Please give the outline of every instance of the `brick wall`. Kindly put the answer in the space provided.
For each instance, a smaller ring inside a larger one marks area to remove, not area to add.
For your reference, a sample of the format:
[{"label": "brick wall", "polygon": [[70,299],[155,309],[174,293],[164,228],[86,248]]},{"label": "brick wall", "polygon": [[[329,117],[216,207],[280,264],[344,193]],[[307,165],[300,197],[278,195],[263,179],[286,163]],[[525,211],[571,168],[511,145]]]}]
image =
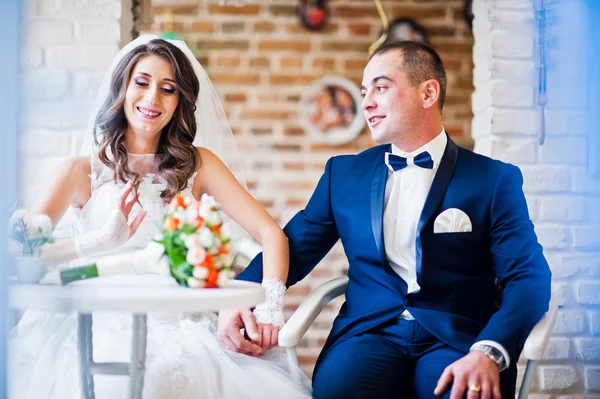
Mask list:
[{"label": "brick wall", "polygon": [[[303,131],[298,116],[298,100],[307,85],[324,75],[340,75],[348,78],[360,85],[369,45],[379,37],[381,23],[372,0],[328,1],[332,16],[324,31],[317,33],[310,32],[301,27],[295,11],[298,1],[284,0],[255,1],[242,7],[223,7],[203,1],[177,0],[152,0],[153,22],[140,26],[140,32],[158,33],[166,29],[173,29],[192,48],[212,79],[224,103],[239,144],[243,151],[250,191],[282,225],[304,206],[315,187],[327,160],[337,154],[358,152],[373,145],[367,129],[355,140],[343,146],[335,147],[316,142]],[[462,17],[462,1],[454,0],[419,1],[415,0],[388,0],[382,2],[390,20],[400,16],[413,17],[428,29],[430,43],[440,52],[448,71],[449,85],[444,117],[446,129],[460,145],[471,147],[470,137],[472,78],[472,36]],[[305,281],[290,290],[287,297],[287,312],[291,313],[307,293],[318,284],[344,273],[347,265],[340,247],[336,247]],[[311,375],[313,365],[330,329],[331,323],[341,303],[339,301],[322,314],[307,334],[299,349],[299,356],[306,372]]]},{"label": "brick wall", "polygon": [[23,32],[23,47],[20,71],[22,83],[22,129],[20,137],[21,182],[20,196],[24,205],[29,206],[43,192],[56,168],[66,157],[74,155],[79,147],[82,132],[85,128],[92,102],[108,66],[122,45],[130,41],[133,25],[132,0],[25,0],[22,6],[21,28]]},{"label": "brick wall", "polygon": [[[550,1],[549,50],[548,101],[546,119],[546,143],[538,146],[536,136],[539,131],[539,117],[536,106],[537,74],[535,3],[530,0],[510,1],[475,0],[474,4],[475,20],[473,119],[472,132],[476,151],[519,165],[524,175],[524,187],[536,230],[553,273],[553,296],[560,306],[556,325],[543,361],[537,370],[534,388],[537,398],[600,398],[600,279],[599,234],[600,214],[598,207],[600,180],[589,177],[587,152],[590,142],[587,120],[589,72],[583,44],[586,38],[582,1]],[[566,33],[578,40],[566,40]]]}]

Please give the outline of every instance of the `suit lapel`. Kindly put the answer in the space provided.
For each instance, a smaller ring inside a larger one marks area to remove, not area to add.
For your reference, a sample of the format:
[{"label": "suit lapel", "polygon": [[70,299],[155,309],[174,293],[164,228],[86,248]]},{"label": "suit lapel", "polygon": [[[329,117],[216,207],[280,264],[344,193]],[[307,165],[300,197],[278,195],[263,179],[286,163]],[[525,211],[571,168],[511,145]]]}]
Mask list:
[{"label": "suit lapel", "polygon": [[387,257],[386,259],[383,237],[383,224],[384,202],[385,189],[388,173],[388,169],[384,161],[384,151],[391,151],[390,146],[384,146],[385,150],[381,152],[381,156],[378,157],[373,177],[371,183],[370,197],[371,219],[371,223],[376,245],[382,264],[387,264]]},{"label": "suit lapel", "polygon": [[426,223],[431,217],[443,198],[454,173],[458,155],[458,149],[455,143],[448,137],[448,141],[444,153],[430,189],[422,211],[418,225],[418,229],[417,234],[420,235]]},{"label": "suit lapel", "polygon": [[439,205],[446,192],[455,170],[458,156],[458,148],[454,142],[448,137],[448,141],[442,158],[426,200],[419,220],[416,241],[416,264],[417,280],[420,285],[421,283],[422,257],[422,251],[421,234],[425,226]]}]

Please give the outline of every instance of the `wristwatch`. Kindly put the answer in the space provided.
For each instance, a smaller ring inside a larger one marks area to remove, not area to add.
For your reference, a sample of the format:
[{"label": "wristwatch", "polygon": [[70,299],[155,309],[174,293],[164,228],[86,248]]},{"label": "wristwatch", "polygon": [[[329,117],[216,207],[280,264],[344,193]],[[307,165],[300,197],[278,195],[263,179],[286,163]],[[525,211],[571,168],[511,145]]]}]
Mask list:
[{"label": "wristwatch", "polygon": [[507,367],[505,358],[499,350],[492,346],[484,344],[477,344],[477,343],[472,346],[471,351],[478,351],[483,353],[489,357],[498,367],[500,372],[504,371]]}]

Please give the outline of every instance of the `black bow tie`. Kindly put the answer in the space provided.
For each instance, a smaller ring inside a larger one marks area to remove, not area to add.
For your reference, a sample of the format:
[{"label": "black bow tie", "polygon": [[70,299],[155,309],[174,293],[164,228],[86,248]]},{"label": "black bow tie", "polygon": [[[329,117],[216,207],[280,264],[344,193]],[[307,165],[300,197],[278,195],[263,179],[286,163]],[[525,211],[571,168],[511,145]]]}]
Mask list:
[{"label": "black bow tie", "polygon": [[[402,157],[398,155],[391,153],[386,153],[386,165],[395,171],[403,169],[408,165],[407,158]],[[427,151],[425,151],[414,157],[413,162],[417,166],[428,169],[433,169],[433,161],[430,155]]]}]

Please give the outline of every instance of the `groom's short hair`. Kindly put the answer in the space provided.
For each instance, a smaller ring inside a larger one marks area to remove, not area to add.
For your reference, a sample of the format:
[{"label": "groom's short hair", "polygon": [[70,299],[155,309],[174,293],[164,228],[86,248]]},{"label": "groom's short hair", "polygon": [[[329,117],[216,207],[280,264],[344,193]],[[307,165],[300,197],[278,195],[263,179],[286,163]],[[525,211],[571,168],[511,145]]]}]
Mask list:
[{"label": "groom's short hair", "polygon": [[440,86],[439,107],[441,111],[445,102],[447,79],[445,68],[440,57],[434,49],[427,45],[416,41],[397,41],[379,47],[370,55],[369,60],[378,55],[381,55],[393,51],[398,51],[402,56],[402,60],[401,69],[406,73],[409,80],[413,85],[417,85],[427,80],[432,79],[437,80]]}]

